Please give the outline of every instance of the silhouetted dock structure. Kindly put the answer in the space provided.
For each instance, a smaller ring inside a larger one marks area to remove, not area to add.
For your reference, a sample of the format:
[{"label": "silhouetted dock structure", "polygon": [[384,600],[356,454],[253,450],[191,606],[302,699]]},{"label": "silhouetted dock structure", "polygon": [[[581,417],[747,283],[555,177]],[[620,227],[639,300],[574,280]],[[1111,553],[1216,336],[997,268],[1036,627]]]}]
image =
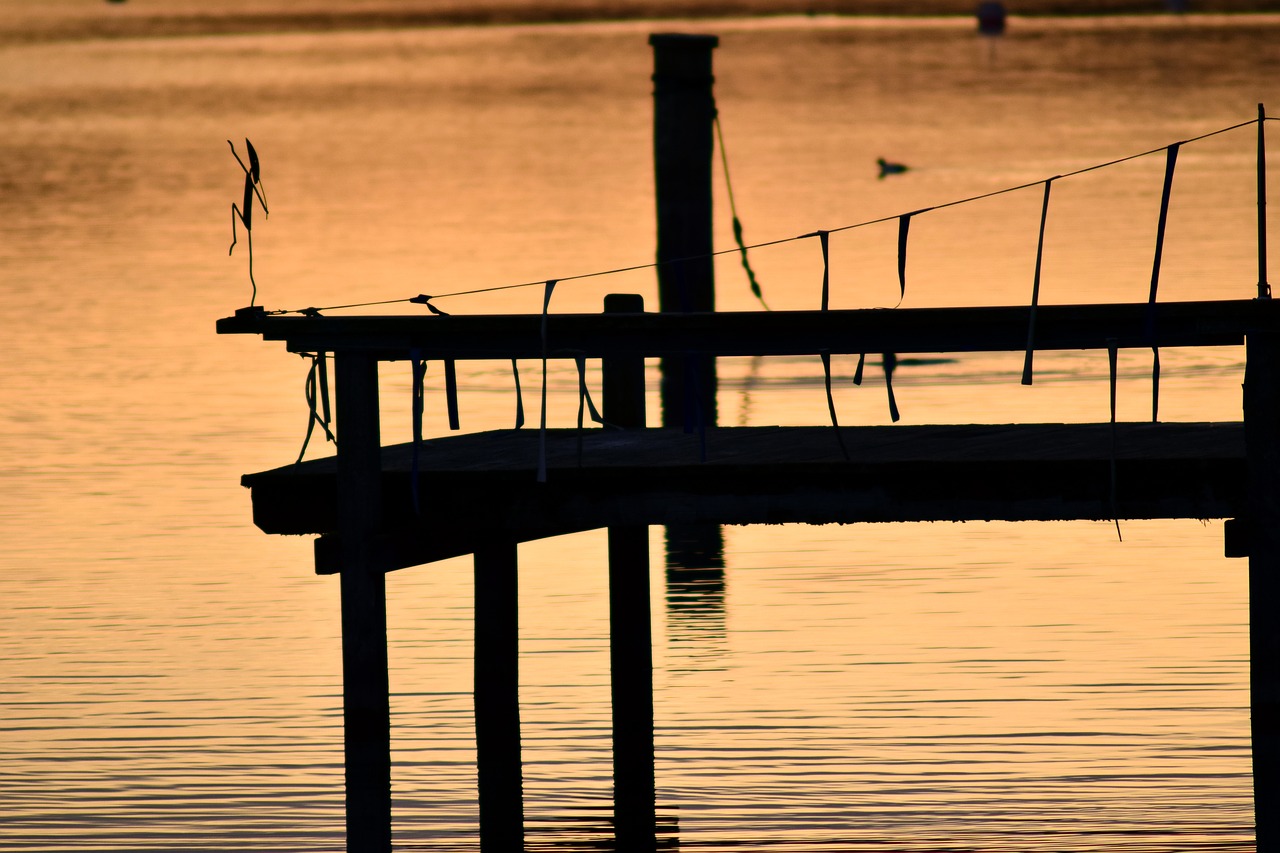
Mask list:
[{"label": "silhouetted dock structure", "polygon": [[[1280,567],[1280,303],[1258,300],[1039,307],[1036,347],[1041,350],[1246,345],[1247,369],[1242,422],[856,426],[834,427],[708,427],[703,434],[675,428],[642,428],[644,386],[634,381],[643,359],[693,353],[703,356],[1018,351],[1026,347],[1029,307],[742,313],[550,315],[540,316],[285,317],[247,309],[219,323],[219,333],[258,334],[302,353],[334,354],[339,454],[244,477],[252,492],[255,523],[269,533],[316,534],[316,571],[342,574],[344,643],[353,659],[346,668],[349,807],[370,826],[390,826],[384,572],[463,554],[475,554],[477,593],[477,716],[485,838],[518,844],[520,793],[515,596],[518,542],[606,526],[619,537],[654,524],[709,522],[719,524],[1170,518],[1230,518],[1228,551],[1250,558],[1254,747],[1260,846],[1274,799],[1280,698],[1280,633],[1271,617]],[[536,358],[546,349],[551,357],[604,359],[605,421],[629,400],[631,422],[613,428],[500,430],[425,440],[418,447],[418,510],[411,499],[413,444],[380,446],[376,366],[383,361]],[[640,724],[620,728],[616,737],[640,753],[639,811],[648,817],[647,839],[618,849],[653,849],[652,713]],[[633,547],[610,549],[615,581],[648,591],[647,543],[638,561]],[[615,681],[647,680],[623,655],[615,660]],[[353,836],[350,849],[388,849],[380,841],[364,846]]]},{"label": "silhouetted dock structure", "polygon": [[[721,524],[1177,518],[1226,519],[1226,553],[1249,559],[1252,744],[1258,851],[1280,851],[1280,624],[1273,612],[1280,598],[1280,305],[1270,299],[1266,262],[1264,109],[1258,111],[1258,299],[1176,303],[1156,301],[1165,220],[1179,145],[1169,145],[1149,301],[1135,304],[1038,305],[1040,255],[1052,181],[1046,180],[1033,296],[1031,306],[828,311],[825,273],[820,311],[714,312],[711,194],[713,35],[653,35],[659,312],[647,314],[638,295],[610,295],[601,314],[452,316],[284,316],[249,307],[218,323],[219,334],[256,334],[334,367],[338,455],[246,476],[256,525],[268,533],[316,535],[315,570],[341,576],[348,851],[391,850],[390,733],[385,573],[459,555],[474,554],[476,734],[482,851],[508,853],[524,847],[518,680],[518,543],[589,529],[608,528],[616,851],[657,850],[647,526],[668,525],[669,566],[674,538],[693,542],[691,568],[717,571]],[[1030,382],[1033,350],[1107,350],[1113,367],[1119,349],[1244,345],[1247,362],[1241,422],[1163,423],[1144,423],[840,426],[816,427],[717,427],[715,358],[729,356],[812,356],[828,368],[831,355],[1027,351],[1024,382]],[[377,369],[382,361],[413,362],[443,361],[449,388],[458,360],[602,360],[604,428],[497,430],[382,447]],[[662,428],[646,426],[645,359],[659,360],[662,376]],[[908,225],[918,211],[899,216],[899,282],[904,294]],[[819,238],[825,261],[828,231],[802,235]]]}]

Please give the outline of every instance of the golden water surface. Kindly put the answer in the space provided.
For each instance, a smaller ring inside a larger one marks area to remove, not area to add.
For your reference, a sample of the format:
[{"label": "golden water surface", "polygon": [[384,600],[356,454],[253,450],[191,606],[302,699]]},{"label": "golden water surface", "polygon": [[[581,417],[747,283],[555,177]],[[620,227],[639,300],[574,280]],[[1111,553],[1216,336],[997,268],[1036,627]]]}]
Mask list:
[{"label": "golden water surface", "polygon": [[[342,849],[340,662],[336,581],[311,574],[310,541],[256,532],[238,476],[293,460],[305,429],[304,363],[275,344],[213,335],[213,322],[250,302],[246,240],[226,255],[242,174],[226,144],[254,141],[272,216],[254,219],[254,275],[267,308],[324,307],[532,282],[646,263],[653,258],[650,30],[717,32],[716,91],[739,212],[749,241],[780,240],[1016,187],[1253,120],[1259,101],[1280,109],[1276,16],[1172,18],[1015,19],[1001,41],[981,41],[968,20],[808,18],[59,40],[6,44],[0,52],[0,335],[7,345],[0,416],[0,847],[13,850]],[[656,528],[652,579],[659,804],[690,850],[1140,851],[1253,849],[1245,563],[1223,559],[1220,522],[1181,521],[1101,523],[728,528],[724,583],[667,587]],[[597,532],[521,546],[521,666],[526,805],[532,842],[563,850],[606,822],[611,795],[604,537]],[[405,849],[477,850],[471,687],[470,562],[458,560],[396,573],[388,579],[396,842]],[[1046,231],[1042,302],[1137,301],[1147,298],[1164,160],[1160,153],[1056,182]],[[1186,145],[1178,161],[1160,287],[1161,299],[1248,298],[1256,292],[1256,124]],[[1037,186],[919,215],[913,222],[905,306],[1026,303],[1030,295],[1042,189]],[[904,423],[1107,420],[1106,354],[1041,354],[1035,387],[1020,387],[1021,356],[977,356],[900,368],[894,379]],[[818,360],[725,361],[720,406],[725,423],[824,423],[827,416]],[[1162,418],[1237,420],[1242,351],[1163,352]],[[898,300],[894,222],[832,235],[832,305],[891,308]],[[756,249],[751,258],[772,308],[817,308],[822,267],[815,240]],[[461,366],[463,428],[509,426],[514,408],[508,369],[484,364]],[[607,292],[657,293],[651,269],[563,283],[551,310],[596,311]],[[1142,420],[1150,411],[1149,353],[1124,353],[1120,359],[1119,417]],[[843,424],[889,422],[876,370],[860,389],[841,381],[835,395]],[[383,366],[384,440],[409,439],[409,367]],[[451,312],[538,311],[540,287],[438,300]],[[552,365],[549,423],[569,426],[577,414],[573,365]],[[735,256],[722,256],[717,272],[721,308],[756,310]],[[428,432],[446,431],[440,371],[428,373]],[[732,248],[724,181],[717,176],[717,247]],[[910,164],[907,174],[877,179],[878,155]]]}]

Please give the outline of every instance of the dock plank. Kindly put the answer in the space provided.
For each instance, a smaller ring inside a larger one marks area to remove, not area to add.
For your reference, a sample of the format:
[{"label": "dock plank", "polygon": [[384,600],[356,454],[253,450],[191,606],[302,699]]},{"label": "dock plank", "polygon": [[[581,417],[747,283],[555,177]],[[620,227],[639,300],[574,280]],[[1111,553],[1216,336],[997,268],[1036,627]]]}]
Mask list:
[{"label": "dock plank", "polygon": [[[1243,514],[1248,486],[1242,423],[1123,423],[1105,424],[930,425],[841,428],[849,459],[845,459],[831,427],[741,427],[709,429],[704,436],[669,429],[621,430],[547,430],[547,483],[537,483],[538,430],[501,430],[429,439],[418,445],[420,513],[415,513],[411,496],[412,444],[383,447],[383,565],[395,569],[469,553],[499,530],[520,542],[615,524],[719,523],[723,524],[1170,518],[1228,518]],[[255,523],[268,534],[323,534],[317,545],[318,571],[336,571],[335,459],[327,458],[244,476],[242,483],[252,491]],[[1111,486],[1113,439],[1116,480],[1114,503]]]}]

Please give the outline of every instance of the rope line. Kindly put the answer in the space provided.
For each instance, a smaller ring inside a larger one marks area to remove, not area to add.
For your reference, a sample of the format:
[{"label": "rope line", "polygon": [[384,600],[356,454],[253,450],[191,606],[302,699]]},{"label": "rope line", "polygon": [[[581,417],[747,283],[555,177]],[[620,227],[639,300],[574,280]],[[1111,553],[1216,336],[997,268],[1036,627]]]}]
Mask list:
[{"label": "rope line", "polygon": [[[676,264],[740,253],[745,263],[747,250],[762,249],[810,238],[852,230],[897,220],[900,225],[899,233],[901,245],[911,217],[1041,186],[1048,180],[1059,180],[1074,177],[1167,151],[1172,147],[1186,145],[1267,121],[1277,121],[1280,117],[1265,116],[1238,123],[1183,140],[1057,175],[1050,179],[1040,179],[923,208],[914,211],[883,216],[846,225],[752,244],[739,244],[732,248],[715,251],[708,254],[670,259],[660,262],[648,262],[554,278],[557,283],[568,282],[657,268],[664,264]],[[303,314],[407,303],[426,304],[433,312],[441,313],[428,301],[535,287],[546,287],[547,279],[525,282],[403,298],[334,305],[320,308],[266,310],[267,315]],[[900,287],[905,294],[905,267],[900,256]],[[748,266],[749,278],[754,279]]]},{"label": "rope line", "polygon": [[753,269],[750,264],[744,239],[742,225],[737,212],[730,176],[726,149],[718,109],[713,112],[713,121],[717,138],[732,221],[732,231],[741,256],[741,262],[748,279],[750,290],[759,301],[766,311],[771,310],[765,300]]}]

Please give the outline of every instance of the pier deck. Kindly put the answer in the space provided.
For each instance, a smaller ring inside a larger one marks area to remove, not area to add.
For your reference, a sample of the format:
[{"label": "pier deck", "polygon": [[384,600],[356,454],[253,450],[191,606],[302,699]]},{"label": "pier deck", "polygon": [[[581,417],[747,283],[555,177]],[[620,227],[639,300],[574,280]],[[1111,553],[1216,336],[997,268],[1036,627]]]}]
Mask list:
[{"label": "pier deck", "polygon": [[[418,445],[418,513],[413,504],[411,443],[382,449],[383,566],[390,570],[474,552],[492,536],[496,524],[517,542],[620,524],[672,524],[696,522],[735,524],[1170,518],[1228,518],[1245,514],[1248,483],[1242,423],[1124,423],[1100,424],[933,425],[840,428],[847,460],[832,427],[747,427],[707,429],[705,436],[676,430],[557,429],[547,431],[547,483],[536,482],[540,437],[538,429],[492,431],[424,440]],[[335,506],[336,457],[244,476],[243,483],[252,490],[255,524],[270,534],[326,534],[317,550],[319,572],[339,571],[332,538],[338,524]],[[1111,469],[1113,454],[1116,474],[1113,504]]]}]

